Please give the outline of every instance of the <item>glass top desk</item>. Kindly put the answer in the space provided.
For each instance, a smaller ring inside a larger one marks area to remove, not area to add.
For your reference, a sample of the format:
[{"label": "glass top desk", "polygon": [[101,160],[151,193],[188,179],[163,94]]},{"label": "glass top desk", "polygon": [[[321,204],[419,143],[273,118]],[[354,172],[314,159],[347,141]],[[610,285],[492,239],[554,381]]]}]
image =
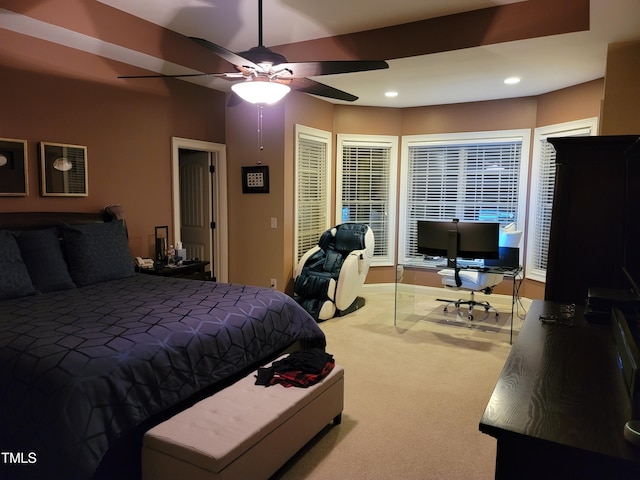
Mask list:
[{"label": "glass top desk", "polygon": [[[394,325],[395,327],[403,323],[420,321],[435,309],[432,301],[425,301],[425,295],[430,288],[423,285],[438,285],[438,287],[430,287],[436,292],[442,290],[441,278],[437,271],[447,267],[428,261],[418,261],[410,263],[396,265]],[[501,267],[474,268],[462,267],[461,270],[468,269],[485,273],[499,273],[512,279],[511,300],[511,312],[509,338],[509,342],[513,343],[513,326],[515,307],[519,297],[519,290],[522,279],[522,267],[507,268]],[[471,298],[471,291],[464,289],[448,289],[450,294],[467,293]],[[443,309],[446,302],[441,303]]]}]

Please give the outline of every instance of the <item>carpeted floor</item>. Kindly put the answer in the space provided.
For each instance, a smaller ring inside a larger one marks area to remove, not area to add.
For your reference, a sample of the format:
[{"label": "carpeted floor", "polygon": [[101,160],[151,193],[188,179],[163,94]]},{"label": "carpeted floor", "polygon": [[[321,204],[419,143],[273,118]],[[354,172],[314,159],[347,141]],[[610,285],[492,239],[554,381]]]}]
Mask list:
[{"label": "carpeted floor", "polygon": [[[496,440],[479,432],[479,422],[510,349],[508,335],[411,319],[416,310],[428,312],[443,306],[432,297],[421,295],[411,300],[412,307],[393,315],[401,309],[392,292],[365,290],[366,306],[346,317],[337,317],[320,324],[327,337],[327,349],[345,369],[345,401],[342,425],[328,426],[274,476],[272,480],[310,479],[315,480],[351,479],[456,480],[488,480],[494,478]],[[519,327],[521,320],[516,316],[515,328]]]}]

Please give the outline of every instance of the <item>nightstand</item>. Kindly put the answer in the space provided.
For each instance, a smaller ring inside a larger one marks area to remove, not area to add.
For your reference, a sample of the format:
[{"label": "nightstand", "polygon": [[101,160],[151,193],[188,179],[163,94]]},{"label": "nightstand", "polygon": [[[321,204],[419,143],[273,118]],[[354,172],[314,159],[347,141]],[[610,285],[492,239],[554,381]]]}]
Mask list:
[{"label": "nightstand", "polygon": [[165,266],[161,268],[143,269],[141,268],[137,270],[142,273],[161,276],[195,279],[200,280],[211,280],[210,272],[205,272],[205,267],[210,263],[207,261],[196,261],[178,266]]}]

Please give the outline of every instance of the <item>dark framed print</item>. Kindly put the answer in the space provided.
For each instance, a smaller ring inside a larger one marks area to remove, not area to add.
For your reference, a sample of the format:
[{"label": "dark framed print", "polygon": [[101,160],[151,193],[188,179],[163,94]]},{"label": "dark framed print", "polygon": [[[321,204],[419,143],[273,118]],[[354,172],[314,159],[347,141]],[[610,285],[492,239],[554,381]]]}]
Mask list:
[{"label": "dark framed print", "polygon": [[27,147],[27,141],[23,140],[0,138],[0,196],[28,196],[28,191]]},{"label": "dark framed print", "polygon": [[40,151],[41,191],[42,196],[61,196],[82,197],[88,195],[87,160],[87,148],[84,146],[54,143],[40,142]]},{"label": "dark framed print", "polygon": [[269,193],[269,171],[268,166],[264,165],[258,166],[242,166],[242,189],[243,193]]}]

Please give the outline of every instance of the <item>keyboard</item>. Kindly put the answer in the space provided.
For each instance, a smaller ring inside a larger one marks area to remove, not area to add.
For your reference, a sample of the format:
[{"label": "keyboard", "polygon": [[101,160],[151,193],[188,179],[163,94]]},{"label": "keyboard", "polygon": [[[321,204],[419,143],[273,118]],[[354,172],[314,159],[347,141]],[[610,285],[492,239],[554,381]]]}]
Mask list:
[{"label": "keyboard", "polygon": [[497,273],[505,273],[509,274],[516,273],[520,270],[520,267],[496,266],[490,266],[486,267],[482,266],[468,266],[466,267],[459,267],[463,270],[469,270],[482,272]]},{"label": "keyboard", "polygon": [[[491,270],[487,267],[473,265],[469,265],[471,266],[461,266],[462,269],[469,270],[484,272]],[[491,269],[492,271],[495,269]]]},{"label": "keyboard", "polygon": [[464,260],[458,259],[456,263],[461,268],[482,268],[484,267],[483,263],[477,260]]}]

